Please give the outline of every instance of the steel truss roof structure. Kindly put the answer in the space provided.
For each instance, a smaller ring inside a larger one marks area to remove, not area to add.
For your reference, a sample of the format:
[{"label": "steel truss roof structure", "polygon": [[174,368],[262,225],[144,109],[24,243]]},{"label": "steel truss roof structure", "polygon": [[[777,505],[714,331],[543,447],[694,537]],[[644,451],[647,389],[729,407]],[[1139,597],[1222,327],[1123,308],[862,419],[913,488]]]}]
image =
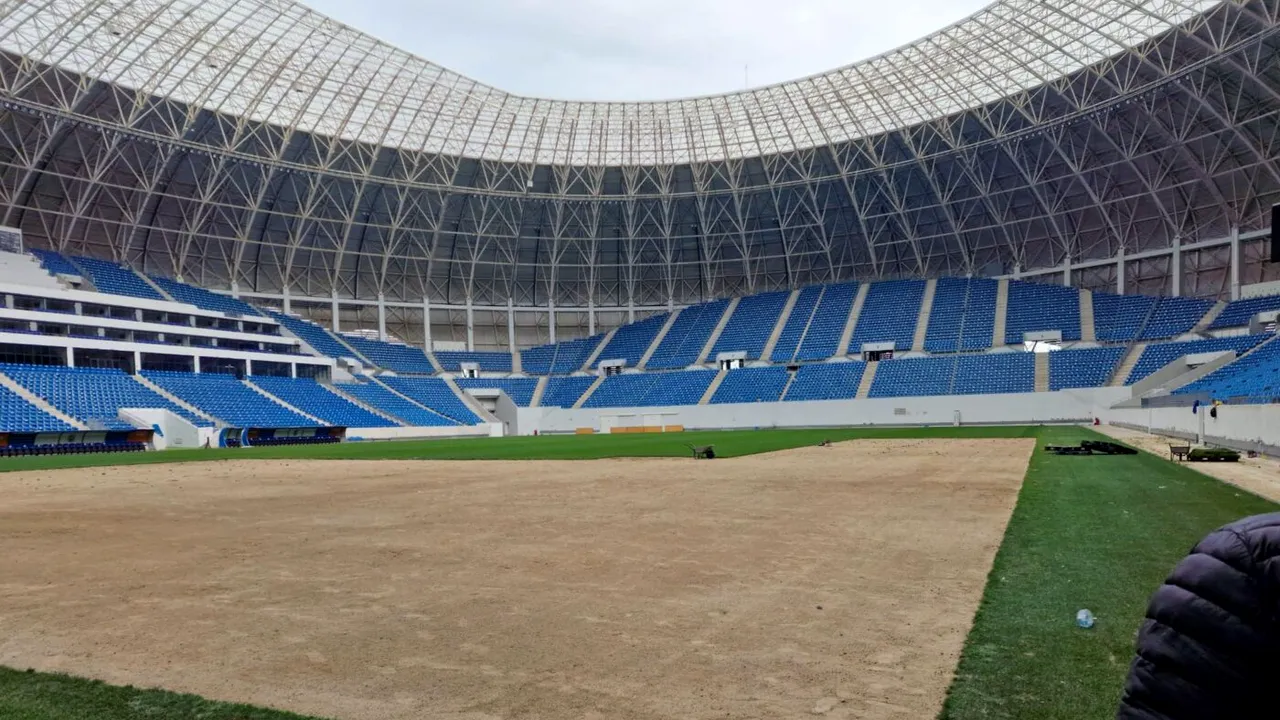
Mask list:
[{"label": "steel truss roof structure", "polygon": [[[528,307],[621,307],[678,303],[838,279],[1008,273],[1143,253],[1266,227],[1270,204],[1279,197],[1280,0],[999,0],[968,19],[891,53],[801,80],[720,96],[642,103],[569,102],[513,96],[406,53],[286,0],[0,0],[0,224],[21,226],[31,243],[106,257],[206,285],[268,295]],[[1178,262],[1183,291],[1215,296],[1225,294],[1222,257]],[[1131,263],[1131,290],[1168,291],[1172,269],[1164,256]]]}]

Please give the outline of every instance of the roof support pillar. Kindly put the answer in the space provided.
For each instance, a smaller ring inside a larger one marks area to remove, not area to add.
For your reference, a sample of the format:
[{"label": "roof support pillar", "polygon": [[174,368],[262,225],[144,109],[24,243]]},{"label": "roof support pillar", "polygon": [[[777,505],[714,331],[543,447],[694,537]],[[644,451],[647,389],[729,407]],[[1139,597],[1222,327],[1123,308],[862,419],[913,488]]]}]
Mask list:
[{"label": "roof support pillar", "polygon": [[282,310],[285,315],[291,314],[292,310],[291,305],[291,294],[287,284],[282,290]]},{"label": "roof support pillar", "polygon": [[387,341],[386,320],[386,309],[385,296],[379,292],[377,299],[377,327],[379,340],[383,341]]},{"label": "roof support pillar", "polygon": [[557,342],[555,306],[554,300],[548,300],[548,317],[549,339],[549,343],[553,344]]},{"label": "roof support pillar", "polygon": [[466,347],[468,351],[474,351],[474,306],[472,298],[469,295],[466,299],[465,310],[466,332]]},{"label": "roof support pillar", "polygon": [[1070,257],[1069,255],[1064,258],[1063,267],[1062,285],[1066,287],[1071,287],[1072,283],[1072,266]]},{"label": "roof support pillar", "polygon": [[426,353],[432,351],[431,316],[431,308],[429,298],[424,297],[422,302],[423,334],[423,348]]},{"label": "roof support pillar", "polygon": [[507,319],[508,341],[508,350],[513,353],[516,351],[516,326],[514,318],[514,302],[512,298],[508,298],[507,305]]},{"label": "roof support pillar", "polygon": [[596,323],[594,303],[593,297],[589,297],[588,300],[587,312],[588,318],[588,336],[594,336],[596,333]]},{"label": "roof support pillar", "polygon": [[1116,294],[1124,294],[1126,286],[1125,253],[1122,245],[1117,254],[1116,261],[1117,262],[1115,288]]},{"label": "roof support pillar", "polygon": [[1175,235],[1173,243],[1170,275],[1172,283],[1171,288],[1171,296],[1178,297],[1182,295],[1182,238]]},{"label": "roof support pillar", "polygon": [[340,323],[339,319],[340,307],[338,296],[338,290],[335,288],[331,290],[331,330],[335,333],[340,332]]},{"label": "roof support pillar", "polygon": [[[1230,301],[1240,300],[1241,283],[1240,279],[1241,261],[1241,252],[1239,228],[1233,226],[1230,236],[1229,261],[1230,291]],[[1273,238],[1272,242],[1277,242]]]}]

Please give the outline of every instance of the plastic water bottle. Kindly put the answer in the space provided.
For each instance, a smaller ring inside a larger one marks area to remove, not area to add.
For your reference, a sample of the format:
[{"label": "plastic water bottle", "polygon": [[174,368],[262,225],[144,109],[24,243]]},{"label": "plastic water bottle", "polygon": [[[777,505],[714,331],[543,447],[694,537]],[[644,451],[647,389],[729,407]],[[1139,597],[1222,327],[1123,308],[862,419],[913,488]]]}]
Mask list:
[{"label": "plastic water bottle", "polygon": [[1087,629],[1092,628],[1095,622],[1095,618],[1092,612],[1087,609],[1080,609],[1076,616],[1076,623],[1080,628]]}]

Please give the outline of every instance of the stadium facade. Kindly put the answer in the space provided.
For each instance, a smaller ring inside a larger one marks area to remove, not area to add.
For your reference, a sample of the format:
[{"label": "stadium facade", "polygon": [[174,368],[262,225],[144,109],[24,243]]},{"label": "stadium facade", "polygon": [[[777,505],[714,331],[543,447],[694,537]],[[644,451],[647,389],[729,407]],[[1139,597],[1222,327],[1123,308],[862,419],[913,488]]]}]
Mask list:
[{"label": "stadium facade", "polygon": [[0,3],[0,225],[21,227],[29,245],[106,258],[328,320],[336,313],[343,328],[382,327],[411,342],[466,339],[479,348],[530,344],[596,332],[676,305],[837,280],[954,276],[1036,277],[1096,290],[1235,299],[1241,285],[1275,278],[1263,261],[1270,205],[1280,199],[1280,8],[1278,0],[1004,0],[909,46],[816,76],[733,94],[649,103],[572,102],[512,96],[389,46],[288,0],[6,0]]}]

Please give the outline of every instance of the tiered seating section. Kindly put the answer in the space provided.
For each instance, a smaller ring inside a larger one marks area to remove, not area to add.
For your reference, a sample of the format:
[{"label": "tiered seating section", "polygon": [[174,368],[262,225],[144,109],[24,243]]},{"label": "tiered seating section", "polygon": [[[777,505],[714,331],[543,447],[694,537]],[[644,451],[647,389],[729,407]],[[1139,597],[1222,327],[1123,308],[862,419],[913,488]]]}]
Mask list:
[{"label": "tiered seating section", "polygon": [[1241,355],[1271,336],[1265,335],[1247,335],[1192,341],[1152,344],[1147,347],[1130,373],[1125,383],[1131,386],[1164,367],[1177,358],[1188,355],[1229,350]]},{"label": "tiered seating section", "polygon": [[459,423],[431,410],[396,393],[376,382],[341,384],[333,386],[338,392],[394,417],[407,425],[419,427],[446,427],[459,425]]},{"label": "tiered seating section", "polygon": [[59,253],[54,251],[38,249],[31,249],[30,252],[39,260],[41,265],[50,273],[67,275],[79,277],[83,275],[82,271],[71,263],[66,257]]},{"label": "tiered seating section", "polygon": [[1077,341],[1081,339],[1079,300],[1078,288],[1014,281],[1009,282],[1009,293],[1006,320],[1006,343],[1012,345],[1022,344],[1025,333],[1056,330],[1061,331],[1063,341]]},{"label": "tiered seating section", "polygon": [[1093,298],[1096,340],[1103,342],[1127,342],[1135,340],[1159,299],[1145,296],[1119,295],[1095,292]]},{"label": "tiered seating section", "polygon": [[848,362],[808,365],[802,366],[797,372],[791,386],[787,389],[784,401],[847,399],[855,397],[866,366],[863,362]]},{"label": "tiered seating section", "polygon": [[626,367],[636,367],[670,316],[664,313],[618,328],[613,337],[599,355],[592,367],[597,367],[600,361],[625,359]]},{"label": "tiered seating section", "polygon": [[257,316],[262,314],[255,308],[247,303],[232,297],[219,294],[174,280],[153,275],[149,277],[175,301],[188,303],[207,310],[224,312],[234,315]]},{"label": "tiered seating section", "polygon": [[999,283],[987,279],[940,278],[937,283],[926,335],[925,351],[937,353],[981,350],[990,347],[993,335]]},{"label": "tiered seating section", "polygon": [[624,374],[607,377],[583,405],[589,408],[614,407],[649,407],[691,405],[697,405],[717,374],[712,370],[691,370],[681,372]]},{"label": "tiered seating section", "polygon": [[790,374],[785,366],[771,366],[767,367],[734,369],[728,372],[711,399],[710,404],[774,402],[779,400],[790,378]]},{"label": "tiered seating section", "polygon": [[371,362],[380,367],[402,373],[429,375],[435,373],[435,369],[421,348],[366,338],[361,336],[343,334],[343,340]]},{"label": "tiered seating section", "polygon": [[794,362],[800,344],[812,318],[824,289],[824,286],[811,286],[803,289],[799,294],[795,302],[770,356],[771,362]]},{"label": "tiered seating section", "polygon": [[326,329],[312,322],[289,315],[275,312],[268,312],[269,316],[277,320],[282,326],[307,344],[318,353],[333,358],[354,357],[355,353],[341,342]]},{"label": "tiered seating section", "polygon": [[1232,402],[1273,403],[1280,402],[1280,345],[1274,339],[1257,347],[1251,353],[1235,362],[1221,368],[1178,390],[1174,394],[1209,394],[1212,399]]},{"label": "tiered seating section", "polygon": [[491,372],[513,372],[513,358],[511,353],[496,351],[435,351],[434,355],[443,370],[454,372],[460,371],[463,363],[475,363],[481,371]]},{"label": "tiered seating section", "polygon": [[921,304],[926,284],[924,280],[904,280],[874,283],[869,291],[853,334],[850,351],[858,354],[865,343],[893,342],[899,351],[908,350],[912,347]]},{"label": "tiered seating section", "polygon": [[1054,391],[1072,388],[1084,388],[1105,386],[1128,350],[1124,346],[1114,347],[1083,349],[1070,349],[1049,353],[1050,383],[1050,390]]},{"label": "tiered seating section", "polygon": [[1247,326],[1252,318],[1259,313],[1276,310],[1280,310],[1280,295],[1267,296],[1244,299],[1229,303],[1211,325],[1209,329],[1217,329]]},{"label": "tiered seating section", "polygon": [[507,394],[515,404],[521,407],[527,407],[531,405],[538,381],[537,378],[458,378],[454,382],[462,389],[496,389],[501,390]]},{"label": "tiered seating section", "polygon": [[681,311],[647,363],[646,368],[655,370],[683,368],[696,363],[712,332],[721,319],[728,304],[727,299],[691,306]]},{"label": "tiered seating section", "polygon": [[253,377],[249,380],[255,385],[296,408],[302,409],[309,414],[333,426],[360,428],[395,427],[397,423],[366,410],[311,379],[299,379],[283,377]]},{"label": "tiered seating section", "polygon": [[75,428],[32,404],[23,397],[4,386],[0,386],[0,432],[66,432],[75,430]]},{"label": "tiered seating section", "polygon": [[142,375],[177,398],[232,427],[249,428],[253,427],[280,428],[317,427],[318,423],[288,409],[229,375],[147,371]]},{"label": "tiered seating section", "polygon": [[537,375],[565,375],[582,370],[587,361],[603,339],[603,333],[589,337],[535,347],[521,352],[522,369],[525,373]]},{"label": "tiered seating section", "polygon": [[789,291],[780,291],[745,297],[741,299],[710,353],[709,359],[714,361],[718,353],[745,352],[748,359],[759,359],[773,329],[776,325],[790,295]]},{"label": "tiered seating section", "polygon": [[480,419],[474,413],[453,391],[441,378],[431,378],[386,377],[379,379],[388,387],[420,404],[424,405],[461,425],[472,425],[480,423]]},{"label": "tiered seating section", "polygon": [[547,386],[539,403],[540,407],[559,407],[570,408],[574,406],[591,385],[595,382],[596,378],[592,376],[562,376],[549,378]]},{"label": "tiered seating section", "polygon": [[119,418],[119,411],[124,408],[169,410],[199,427],[210,427],[214,424],[192,413],[163,397],[119,369],[72,368],[56,366],[20,365],[0,364],[0,371],[60,411],[88,425],[91,429],[114,430],[129,430],[135,427]]},{"label": "tiered seating section", "polygon": [[116,263],[95,258],[79,257],[74,259],[74,264],[84,269],[96,289],[106,293],[157,300],[166,299],[135,272]]},{"label": "tiered seating section", "polygon": [[840,339],[847,322],[858,287],[858,283],[842,283],[827,286],[820,299],[816,310],[800,345],[796,358],[802,361],[811,361],[829,358],[837,354]]}]

